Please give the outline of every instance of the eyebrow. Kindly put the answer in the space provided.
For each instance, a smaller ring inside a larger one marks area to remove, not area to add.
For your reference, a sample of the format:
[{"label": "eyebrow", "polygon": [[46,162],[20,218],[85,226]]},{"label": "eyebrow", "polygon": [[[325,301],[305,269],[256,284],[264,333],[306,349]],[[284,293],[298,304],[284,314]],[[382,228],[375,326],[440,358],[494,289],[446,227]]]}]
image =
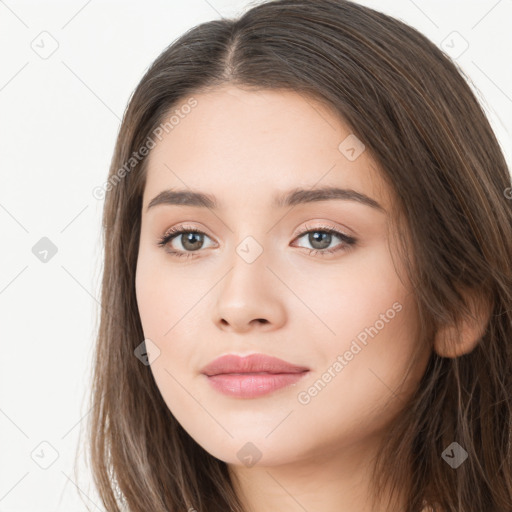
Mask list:
[{"label": "eyebrow", "polygon": [[[313,189],[303,189],[297,188],[278,195],[274,196],[273,200],[272,207],[277,208],[282,208],[319,201],[336,200],[355,201],[385,213],[386,211],[377,201],[362,193],[353,190],[334,187],[325,187]],[[196,207],[203,207],[215,210],[220,208],[215,196],[206,193],[187,190],[169,189],[161,192],[151,200],[146,211],[158,205],[180,205]]]}]

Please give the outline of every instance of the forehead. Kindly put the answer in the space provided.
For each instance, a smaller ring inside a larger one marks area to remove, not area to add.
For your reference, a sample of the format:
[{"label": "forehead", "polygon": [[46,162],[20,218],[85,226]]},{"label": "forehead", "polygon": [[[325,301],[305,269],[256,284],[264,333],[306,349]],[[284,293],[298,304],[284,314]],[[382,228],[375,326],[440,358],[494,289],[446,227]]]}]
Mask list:
[{"label": "forehead", "polygon": [[[162,136],[148,156],[144,202],[145,208],[153,196],[166,189],[177,187],[211,192],[221,200],[224,196],[227,201],[237,200],[242,203],[259,192],[270,198],[269,189],[283,191],[298,187],[309,188],[316,186],[339,186],[356,190],[375,198],[382,204],[387,202],[385,186],[375,163],[341,117],[322,103],[309,96],[289,90],[246,90],[229,84],[209,91],[191,95],[197,105],[180,116],[178,122]],[[178,110],[191,98],[184,98],[170,110]],[[355,147],[356,153],[346,153],[350,146]]]}]

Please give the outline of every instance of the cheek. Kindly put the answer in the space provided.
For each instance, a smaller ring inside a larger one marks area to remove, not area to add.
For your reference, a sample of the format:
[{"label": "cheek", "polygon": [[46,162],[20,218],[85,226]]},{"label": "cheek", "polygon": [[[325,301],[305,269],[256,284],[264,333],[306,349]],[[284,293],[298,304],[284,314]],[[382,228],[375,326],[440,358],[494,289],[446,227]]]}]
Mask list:
[{"label": "cheek", "polygon": [[[358,302],[363,296],[353,299],[348,308],[338,316],[337,322],[333,324],[337,335],[330,343],[323,343],[321,361],[311,379],[297,390],[296,401],[303,430],[316,431],[320,419],[322,426],[322,443],[327,447],[334,443],[349,444],[375,433],[386,426],[400,411],[407,399],[417,387],[423,367],[411,372],[411,377],[405,378],[416,346],[413,312],[404,296],[397,298],[396,293],[373,298],[373,302]],[[356,313],[356,306],[361,306],[361,310]],[[380,318],[380,312],[386,316]]]},{"label": "cheek", "polygon": [[144,259],[139,259],[136,275],[135,286],[138,309],[143,330],[146,338],[154,339],[158,338],[166,331],[165,326],[168,322],[167,312],[172,306],[169,302],[170,297],[165,292],[165,288],[158,278],[158,273],[153,271],[149,270],[150,265],[146,265]]},{"label": "cheek", "polygon": [[[379,331],[390,333],[404,322],[404,317],[414,318],[414,314],[405,307],[410,300],[409,291],[399,279],[386,243],[382,242],[355,251],[343,257],[337,264],[317,265],[313,272],[310,262],[308,267],[302,260],[300,265],[290,266],[282,272],[284,279],[311,312],[306,312],[311,324],[311,330],[316,329],[327,342],[326,347],[344,348],[342,344],[360,334],[364,340],[364,330],[376,324]],[[304,312],[304,306],[299,306],[296,311]]]},{"label": "cheek", "polygon": [[192,356],[194,352],[193,340],[186,341],[186,326],[193,315],[186,315],[191,306],[186,305],[181,292],[177,290],[179,278],[175,273],[172,280],[165,276],[164,270],[160,267],[152,265],[150,260],[139,256],[135,285],[138,308],[145,339],[150,339],[159,349],[158,355],[149,366],[162,397],[170,411],[182,422],[187,420],[189,410],[194,407],[189,395],[185,392],[179,383],[185,383],[193,366]]},{"label": "cheek", "polygon": [[[316,305],[315,311],[331,332],[322,328],[326,334],[316,337],[325,340],[315,347],[321,352],[321,362],[314,378],[320,379],[317,405],[339,404],[339,411],[335,405],[330,412],[335,415],[346,411],[371,408],[378,409],[387,398],[391,399],[405,374],[417,347],[417,315],[412,300],[413,296],[400,280],[386,245],[355,256],[325,282],[325,293],[309,293],[310,304]],[[415,383],[409,381],[404,390],[409,392]],[[314,337],[312,330],[309,337]]]},{"label": "cheek", "polygon": [[[166,257],[160,252],[165,250],[145,247],[150,243],[146,241],[139,251],[135,280],[135,287],[138,309],[145,336],[152,339],[166,339],[170,338],[172,331],[168,332],[190,308],[185,306],[191,301],[186,298],[194,294],[189,290],[194,287],[188,286],[180,272],[172,270],[166,265]],[[186,317],[181,321],[186,323]]]},{"label": "cheek", "polygon": [[173,387],[173,381],[170,375],[185,375],[194,364],[191,360],[196,352],[198,340],[189,335],[190,325],[195,325],[201,320],[197,317],[199,309],[196,307],[199,299],[207,290],[205,283],[197,287],[191,285],[191,279],[185,274],[175,270],[168,269],[162,259],[154,256],[149,253],[140,252],[139,256],[135,280],[136,295],[139,314],[145,338],[149,338],[159,348],[159,357],[150,365],[158,385],[164,384],[166,388]]}]

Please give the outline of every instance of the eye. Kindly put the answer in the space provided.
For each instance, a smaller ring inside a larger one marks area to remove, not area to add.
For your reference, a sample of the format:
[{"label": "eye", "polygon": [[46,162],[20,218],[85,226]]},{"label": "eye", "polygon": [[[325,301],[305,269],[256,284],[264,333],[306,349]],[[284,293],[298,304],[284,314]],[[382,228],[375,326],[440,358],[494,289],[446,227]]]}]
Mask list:
[{"label": "eye", "polygon": [[195,252],[202,248],[206,234],[194,227],[178,226],[167,231],[158,241],[157,245],[161,247],[166,247],[172,244],[175,238],[180,243],[182,247],[177,250],[167,249],[167,252],[177,257],[186,256],[192,256],[186,253],[191,252]]},{"label": "eye", "polygon": [[[355,238],[340,232],[332,226],[321,226],[313,228],[306,226],[306,230],[301,231],[295,239],[299,239],[307,235],[307,242],[313,246],[311,249],[306,247],[309,255],[321,254],[319,255],[331,254],[339,251],[346,250],[345,251],[353,247],[357,241]],[[337,245],[333,248],[327,249],[337,237],[342,243]]]}]

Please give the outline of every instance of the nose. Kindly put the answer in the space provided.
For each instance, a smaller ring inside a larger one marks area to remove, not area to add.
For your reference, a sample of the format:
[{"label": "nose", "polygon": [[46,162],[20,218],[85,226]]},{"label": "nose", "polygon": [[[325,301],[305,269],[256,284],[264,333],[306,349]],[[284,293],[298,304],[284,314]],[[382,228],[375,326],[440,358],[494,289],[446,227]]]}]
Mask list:
[{"label": "nose", "polygon": [[285,288],[276,276],[274,270],[270,271],[266,264],[267,260],[265,251],[254,261],[249,263],[237,254],[232,258],[233,263],[229,272],[219,284],[214,321],[220,329],[227,331],[246,332],[252,329],[257,329],[267,331],[276,329],[284,325],[286,317],[284,298]]}]

